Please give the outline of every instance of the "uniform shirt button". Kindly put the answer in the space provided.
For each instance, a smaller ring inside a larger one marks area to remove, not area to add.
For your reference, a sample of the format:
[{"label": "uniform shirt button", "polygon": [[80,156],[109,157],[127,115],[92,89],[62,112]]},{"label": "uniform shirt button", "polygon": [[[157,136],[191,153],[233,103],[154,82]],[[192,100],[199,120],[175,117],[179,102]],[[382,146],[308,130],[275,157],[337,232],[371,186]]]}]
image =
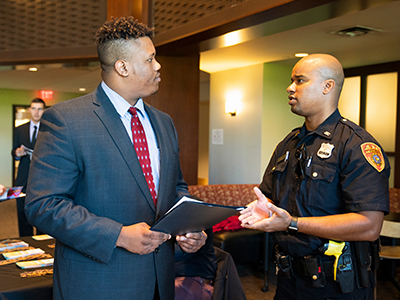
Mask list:
[{"label": "uniform shirt button", "polygon": [[318,175],[318,173],[317,172],[313,172],[312,176],[315,177],[319,176]]},{"label": "uniform shirt button", "polygon": [[158,247],[155,249],[155,253],[159,253],[160,249]]}]

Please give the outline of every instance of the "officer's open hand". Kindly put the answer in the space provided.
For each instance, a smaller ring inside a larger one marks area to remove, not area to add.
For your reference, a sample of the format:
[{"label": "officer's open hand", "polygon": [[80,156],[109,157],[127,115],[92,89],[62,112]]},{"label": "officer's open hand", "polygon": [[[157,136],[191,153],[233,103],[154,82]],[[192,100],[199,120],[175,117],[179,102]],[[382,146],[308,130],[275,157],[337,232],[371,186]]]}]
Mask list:
[{"label": "officer's open hand", "polygon": [[262,230],[268,232],[285,231],[290,223],[291,217],[287,211],[276,206],[270,202],[268,200],[262,193],[258,188],[253,188],[259,200],[254,201],[248,205],[246,209],[241,212],[241,216],[239,216],[239,220],[242,222],[242,226],[246,228],[253,229]]},{"label": "officer's open hand", "polygon": [[267,206],[269,202],[268,197],[267,199],[258,187],[254,187],[254,191],[258,199],[248,204],[246,209],[242,210],[240,213],[239,220],[242,221],[242,226],[247,225],[251,225],[258,221],[260,221],[270,217],[273,214]]}]

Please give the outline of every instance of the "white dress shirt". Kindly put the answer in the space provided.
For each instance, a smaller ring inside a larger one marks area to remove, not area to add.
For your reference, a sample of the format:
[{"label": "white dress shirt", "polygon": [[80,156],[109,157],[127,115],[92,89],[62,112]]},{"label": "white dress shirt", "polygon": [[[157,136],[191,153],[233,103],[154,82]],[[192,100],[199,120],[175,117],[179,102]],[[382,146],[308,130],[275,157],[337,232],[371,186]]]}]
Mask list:
[{"label": "white dress shirt", "polygon": [[[152,173],[156,191],[158,196],[159,181],[160,165],[160,157],[159,150],[155,134],[153,129],[149,118],[144,108],[143,100],[140,98],[134,106],[138,112],[138,116],[143,126],[145,133],[148,146],[151,163]],[[101,84],[101,86],[113,105],[120,116],[122,122],[133,144],[132,134],[131,127],[131,120],[132,116],[128,111],[131,106],[126,100],[117,93],[107,86],[104,81]],[[134,151],[134,148],[131,149]]]},{"label": "white dress shirt", "polygon": [[30,142],[32,142],[32,138],[34,130],[34,126],[38,127],[37,128],[36,134],[36,138],[37,140],[37,135],[39,131],[40,121],[36,124],[31,120],[30,121]]}]

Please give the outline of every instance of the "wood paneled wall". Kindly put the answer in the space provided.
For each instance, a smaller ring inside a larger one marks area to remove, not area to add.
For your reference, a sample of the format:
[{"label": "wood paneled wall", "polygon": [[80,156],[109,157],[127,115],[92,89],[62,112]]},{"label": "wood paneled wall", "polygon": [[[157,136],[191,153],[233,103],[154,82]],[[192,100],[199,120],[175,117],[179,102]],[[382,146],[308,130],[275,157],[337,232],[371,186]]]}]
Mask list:
[{"label": "wood paneled wall", "polygon": [[199,83],[200,79],[199,62],[199,55],[194,55],[185,57],[163,56],[157,56],[156,58],[161,65],[161,81],[159,91],[155,94],[144,99],[148,103],[160,110],[165,112],[171,116],[173,120],[178,133],[180,149],[180,157],[181,165],[184,177],[187,183],[192,185],[197,184],[198,156],[199,115]]},{"label": "wood paneled wall", "polygon": [[107,0],[107,20],[110,20],[112,16],[116,18],[118,17],[122,17],[126,15],[128,16],[132,15],[141,22],[151,27],[153,26],[151,19],[152,19],[152,10],[151,1],[145,0],[134,0],[136,1],[128,0]]}]

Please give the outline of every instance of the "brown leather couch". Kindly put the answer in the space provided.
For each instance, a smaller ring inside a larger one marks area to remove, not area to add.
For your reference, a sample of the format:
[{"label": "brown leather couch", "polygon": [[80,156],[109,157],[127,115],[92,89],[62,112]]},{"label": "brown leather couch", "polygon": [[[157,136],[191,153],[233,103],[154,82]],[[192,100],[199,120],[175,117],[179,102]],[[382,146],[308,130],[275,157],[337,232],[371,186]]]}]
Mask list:
[{"label": "brown leather couch", "polygon": [[400,213],[400,188],[389,188],[390,204],[390,212],[396,213]]}]

